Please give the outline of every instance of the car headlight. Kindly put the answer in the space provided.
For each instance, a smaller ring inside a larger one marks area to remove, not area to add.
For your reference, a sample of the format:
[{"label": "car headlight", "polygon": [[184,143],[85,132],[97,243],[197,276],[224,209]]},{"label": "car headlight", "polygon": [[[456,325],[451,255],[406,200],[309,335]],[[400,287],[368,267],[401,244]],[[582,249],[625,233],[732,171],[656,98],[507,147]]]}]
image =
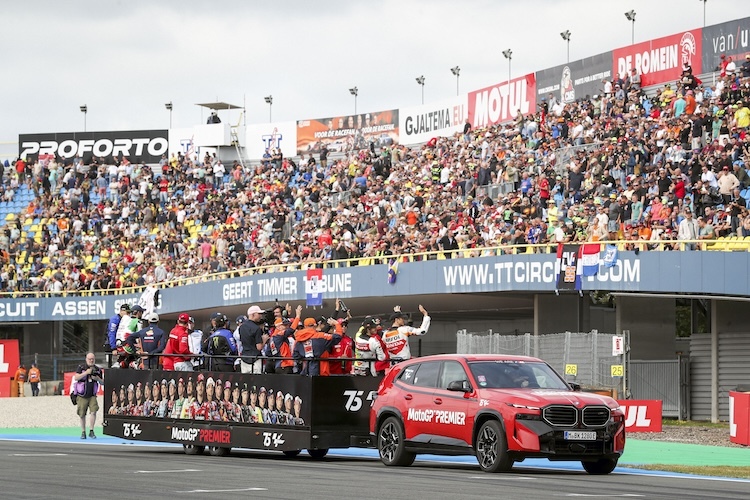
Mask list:
[{"label": "car headlight", "polygon": [[519,409],[523,409],[535,411],[540,411],[541,409],[540,407],[530,406],[514,403],[505,403],[509,406],[513,408]]}]

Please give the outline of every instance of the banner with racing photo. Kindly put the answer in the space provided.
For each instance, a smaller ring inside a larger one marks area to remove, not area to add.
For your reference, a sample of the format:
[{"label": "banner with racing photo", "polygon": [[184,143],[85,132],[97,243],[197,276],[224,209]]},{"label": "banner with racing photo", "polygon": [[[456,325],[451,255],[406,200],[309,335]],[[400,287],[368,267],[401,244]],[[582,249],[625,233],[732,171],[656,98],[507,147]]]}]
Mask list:
[{"label": "banner with racing photo", "polygon": [[581,290],[582,286],[581,273],[579,262],[579,250],[578,245],[569,245],[559,244],[557,249],[556,272],[557,272],[556,285],[556,290]]},{"label": "banner with racing photo", "polygon": [[398,142],[399,136],[399,113],[397,109],[297,121],[297,155],[318,154],[324,144],[331,153],[343,152],[356,148],[367,148],[372,141],[376,148],[385,147]]},{"label": "banner with racing photo", "polygon": [[609,80],[612,76],[612,51],[600,54],[536,72],[536,87],[537,103],[544,99],[549,100],[554,97],[556,101],[566,104],[601,93],[603,88],[602,79]]}]

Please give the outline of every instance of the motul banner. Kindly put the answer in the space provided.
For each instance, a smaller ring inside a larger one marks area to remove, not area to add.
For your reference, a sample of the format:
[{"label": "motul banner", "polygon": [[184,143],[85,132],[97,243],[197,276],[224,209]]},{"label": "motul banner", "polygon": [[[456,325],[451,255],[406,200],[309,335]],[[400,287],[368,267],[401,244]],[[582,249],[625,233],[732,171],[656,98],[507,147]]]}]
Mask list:
[{"label": "motul banner", "polygon": [[694,74],[700,74],[701,62],[701,51],[702,41],[700,28],[681,33],[613,50],[613,76],[619,75],[623,77],[633,68],[637,68],[641,75],[642,86],[658,85],[679,79],[685,66],[690,65],[693,69]]},{"label": "motul banner", "polygon": [[435,137],[447,137],[462,131],[468,116],[467,95],[465,94],[444,101],[406,108],[399,109],[399,135],[401,144],[417,144],[426,142]]},{"label": "motul banner", "polygon": [[662,432],[662,400],[625,400],[618,401],[625,414],[625,424],[627,433],[634,432]]},{"label": "motul banner", "polygon": [[513,120],[520,113],[524,115],[536,112],[536,78],[534,73],[522,77],[503,82],[472,92],[468,93],[469,118],[473,128],[477,128]]},{"label": "motul banner", "polygon": [[702,73],[713,72],[720,64],[722,55],[733,58],[738,69],[745,59],[745,55],[750,53],[750,17],[706,27],[702,29]]},{"label": "motul banner", "polygon": [[93,157],[100,157],[110,160],[114,158],[122,159],[127,158],[132,163],[158,164],[162,155],[166,155],[169,149],[168,130],[147,130],[141,131],[76,132],[72,133],[24,134],[19,135],[19,157],[32,161],[36,161],[39,155],[53,154],[59,160],[70,162],[76,157],[80,157],[84,164],[90,163]]},{"label": "motul banner", "polygon": [[381,147],[391,145],[399,139],[399,126],[398,110],[387,110],[377,112],[297,121],[297,154],[318,153],[324,144],[330,152],[343,152],[353,148],[364,148],[369,146],[370,142],[374,142],[376,147]]},{"label": "motul banner", "polygon": [[536,89],[537,101],[544,97],[553,96],[560,102],[569,103],[588,96],[601,93],[603,88],[602,80],[612,78],[612,51],[540,71],[536,73]]}]

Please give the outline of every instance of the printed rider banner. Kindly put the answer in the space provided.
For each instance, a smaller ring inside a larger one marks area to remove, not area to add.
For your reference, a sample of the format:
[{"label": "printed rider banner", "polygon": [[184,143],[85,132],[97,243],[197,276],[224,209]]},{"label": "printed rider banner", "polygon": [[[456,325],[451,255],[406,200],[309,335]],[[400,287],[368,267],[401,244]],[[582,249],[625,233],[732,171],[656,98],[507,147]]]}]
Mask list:
[{"label": "printed rider banner", "polygon": [[94,156],[111,160],[114,156],[119,159],[128,158],[131,163],[137,163],[158,164],[162,155],[166,155],[169,150],[168,130],[145,130],[143,131],[120,131],[26,134],[19,135],[19,157],[32,161],[37,161],[38,155],[54,154],[58,159],[70,164],[76,156],[82,158],[84,164],[90,163]]},{"label": "printed rider banner", "polygon": [[376,147],[388,146],[399,140],[399,111],[391,110],[297,121],[297,154],[318,153],[325,143],[330,152],[342,152],[352,148],[365,148],[369,146],[370,142],[374,142]]},{"label": "printed rider banner", "polygon": [[720,58],[722,54],[733,58],[738,69],[745,59],[745,55],[750,53],[750,17],[706,27],[702,29],[702,74],[714,71],[720,65]]},{"label": "printed rider banner", "polygon": [[251,160],[257,160],[262,158],[266,151],[280,148],[284,157],[292,157],[297,155],[297,124],[294,120],[288,122],[279,122],[264,124],[251,124],[246,127],[246,138],[245,145],[246,157]]},{"label": "printed rider banner", "polygon": [[532,73],[524,76],[499,83],[485,88],[468,93],[469,118],[473,128],[479,128],[499,123],[507,122],[515,119],[519,112],[524,115],[536,112],[536,75]]},{"label": "printed rider banner", "polygon": [[468,114],[467,94],[464,94],[451,99],[429,104],[399,109],[399,144],[415,144],[424,143],[435,137],[448,137],[463,130]]},{"label": "printed rider banner", "polygon": [[697,29],[613,50],[613,77],[619,75],[624,77],[633,68],[637,68],[641,75],[642,86],[658,85],[679,79],[685,66],[690,65],[696,75],[700,73],[701,63],[701,49],[702,41],[700,29]]},{"label": "printed rider banner", "polygon": [[603,87],[602,80],[612,78],[612,51],[601,54],[540,71],[536,73],[536,87],[537,103],[543,98],[555,97],[559,102],[568,103],[597,94],[601,94]]}]

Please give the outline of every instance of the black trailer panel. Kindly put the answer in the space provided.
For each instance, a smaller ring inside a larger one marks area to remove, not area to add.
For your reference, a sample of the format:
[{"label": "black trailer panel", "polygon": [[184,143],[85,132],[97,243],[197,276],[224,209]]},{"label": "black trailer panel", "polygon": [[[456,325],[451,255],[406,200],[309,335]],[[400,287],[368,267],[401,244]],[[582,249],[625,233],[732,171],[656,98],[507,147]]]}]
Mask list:
[{"label": "black trailer panel", "polygon": [[178,443],[191,447],[246,448],[292,452],[296,450],[323,450],[353,446],[373,446],[368,426],[370,407],[379,383],[379,378],[351,376],[307,377],[296,375],[253,375],[230,372],[190,372],[127,370],[110,370],[106,376],[104,433],[124,439]]}]

